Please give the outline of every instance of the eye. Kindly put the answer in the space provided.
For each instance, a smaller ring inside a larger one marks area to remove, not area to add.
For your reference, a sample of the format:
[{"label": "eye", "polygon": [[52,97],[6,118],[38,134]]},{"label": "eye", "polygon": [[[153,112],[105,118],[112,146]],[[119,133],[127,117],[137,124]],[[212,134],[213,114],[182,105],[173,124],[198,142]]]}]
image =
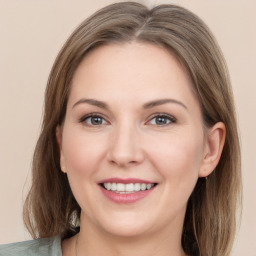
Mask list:
[{"label": "eye", "polygon": [[148,123],[152,125],[163,126],[167,125],[171,123],[175,123],[176,121],[177,120],[173,117],[169,115],[163,114],[158,114],[160,115],[155,115],[153,118],[152,117]]},{"label": "eye", "polygon": [[84,123],[89,126],[95,126],[106,125],[107,123],[107,122],[101,115],[97,114],[90,114],[88,115],[87,115],[81,118],[80,121],[82,123]]}]

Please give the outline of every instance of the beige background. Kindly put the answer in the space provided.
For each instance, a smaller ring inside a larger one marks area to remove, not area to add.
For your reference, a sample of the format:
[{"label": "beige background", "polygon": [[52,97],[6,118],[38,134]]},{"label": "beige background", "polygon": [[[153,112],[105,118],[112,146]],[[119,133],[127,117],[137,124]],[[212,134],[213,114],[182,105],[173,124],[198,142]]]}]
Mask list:
[{"label": "beige background", "polygon": [[[22,218],[22,206],[30,181],[30,170],[33,151],[40,128],[44,90],[49,72],[54,59],[65,40],[77,25],[86,17],[98,8],[115,1],[107,0],[80,0],[71,1],[63,0],[5,0],[0,0],[0,138],[0,244],[22,240],[30,238],[23,227]],[[256,66],[256,1],[244,0],[209,0],[149,1],[145,0],[141,2],[151,5],[159,3],[177,3],[197,13],[209,26],[216,36],[227,60],[233,84],[241,134],[242,148],[244,194],[244,206],[242,224],[236,241],[232,256],[256,256],[256,168],[255,151],[256,139],[256,114],[256,84],[255,80]]]}]

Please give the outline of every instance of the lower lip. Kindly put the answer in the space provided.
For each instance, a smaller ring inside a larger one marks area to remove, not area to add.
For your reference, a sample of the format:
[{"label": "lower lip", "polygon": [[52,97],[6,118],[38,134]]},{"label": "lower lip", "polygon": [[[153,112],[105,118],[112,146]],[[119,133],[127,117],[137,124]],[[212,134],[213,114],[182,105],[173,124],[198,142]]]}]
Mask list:
[{"label": "lower lip", "polygon": [[131,193],[123,194],[112,192],[114,191],[107,190],[100,186],[101,190],[106,197],[112,201],[116,203],[121,203],[125,204],[134,203],[144,198],[150,194],[154,189],[155,187],[152,188],[148,190]]}]

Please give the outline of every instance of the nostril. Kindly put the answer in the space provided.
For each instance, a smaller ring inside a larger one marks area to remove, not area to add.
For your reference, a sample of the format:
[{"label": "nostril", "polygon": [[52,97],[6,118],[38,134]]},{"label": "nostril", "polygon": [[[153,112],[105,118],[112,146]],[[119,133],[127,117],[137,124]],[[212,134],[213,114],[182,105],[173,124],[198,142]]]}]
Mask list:
[{"label": "nostril", "polygon": [[[111,145],[108,152],[108,158],[109,162],[113,165],[121,166],[123,167],[132,166],[143,162],[145,156],[141,147],[138,143],[136,139],[134,138],[135,136],[130,137],[132,138],[127,138],[130,136],[120,136],[119,140],[114,138],[113,137]],[[122,132],[125,133],[125,131]]]}]

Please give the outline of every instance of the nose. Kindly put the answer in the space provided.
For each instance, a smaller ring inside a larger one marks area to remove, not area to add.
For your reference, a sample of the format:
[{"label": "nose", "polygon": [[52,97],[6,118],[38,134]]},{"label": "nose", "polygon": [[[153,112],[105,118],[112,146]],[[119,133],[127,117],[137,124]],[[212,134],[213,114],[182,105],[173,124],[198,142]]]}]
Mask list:
[{"label": "nose", "polygon": [[108,155],[108,159],[110,163],[124,168],[128,167],[135,166],[143,162],[144,158],[144,154],[142,148],[140,137],[140,133],[136,127],[128,124],[122,126],[116,127],[110,139],[110,145]]}]

